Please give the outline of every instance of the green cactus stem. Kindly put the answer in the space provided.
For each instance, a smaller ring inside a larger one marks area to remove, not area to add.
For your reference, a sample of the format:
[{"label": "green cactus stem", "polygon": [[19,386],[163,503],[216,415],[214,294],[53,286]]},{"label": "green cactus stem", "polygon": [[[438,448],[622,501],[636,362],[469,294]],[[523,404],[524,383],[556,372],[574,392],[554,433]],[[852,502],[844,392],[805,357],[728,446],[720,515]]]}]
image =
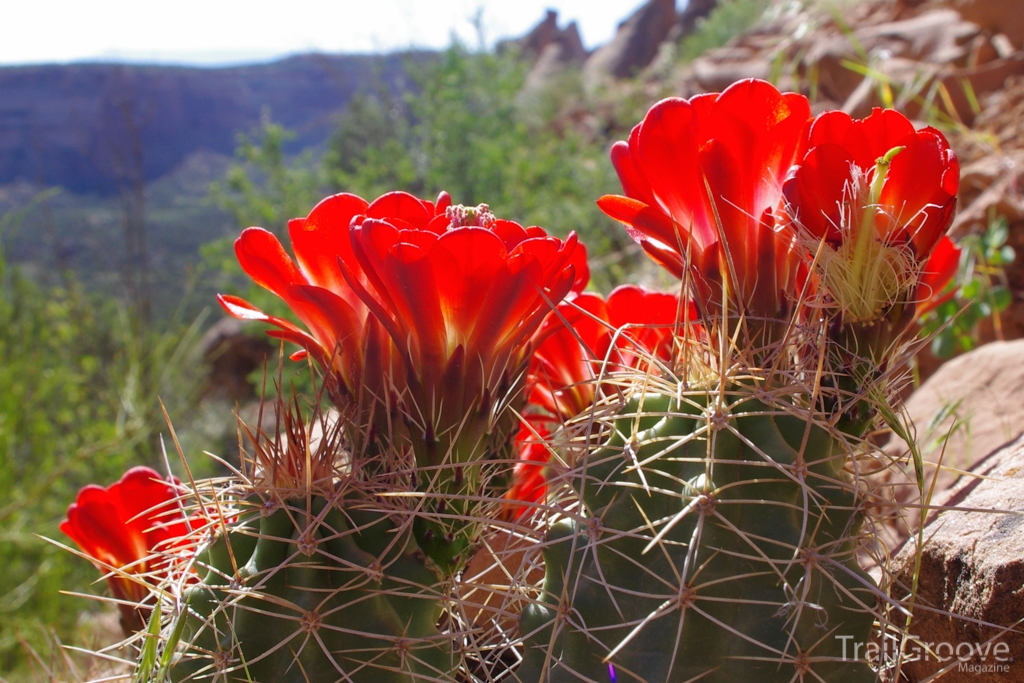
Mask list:
[{"label": "green cactus stem", "polygon": [[583,505],[578,517],[561,521],[550,530],[544,551],[546,577],[541,600],[525,608],[520,625],[526,648],[517,676],[521,682],[608,681],[612,670],[617,681],[729,683],[810,681],[869,683],[876,676],[864,661],[843,660],[844,642],[868,643],[874,621],[874,582],[857,564],[858,533],[862,522],[861,498],[845,467],[851,453],[846,439],[790,399],[735,383],[729,389],[691,392],[679,398],[645,395],[625,404],[604,447],[589,449],[574,470],[572,485]]},{"label": "green cactus stem", "polygon": [[394,511],[389,512],[354,497],[329,499],[314,496],[280,502],[251,499],[256,509],[247,512],[205,550],[201,563],[206,575],[183,595],[188,611],[183,638],[190,643],[171,672],[174,681],[208,680],[271,683],[305,683],[309,681],[344,681],[352,683],[406,683],[442,679],[454,669],[450,638],[436,628],[444,602],[439,592],[437,575],[413,540],[411,526]]}]

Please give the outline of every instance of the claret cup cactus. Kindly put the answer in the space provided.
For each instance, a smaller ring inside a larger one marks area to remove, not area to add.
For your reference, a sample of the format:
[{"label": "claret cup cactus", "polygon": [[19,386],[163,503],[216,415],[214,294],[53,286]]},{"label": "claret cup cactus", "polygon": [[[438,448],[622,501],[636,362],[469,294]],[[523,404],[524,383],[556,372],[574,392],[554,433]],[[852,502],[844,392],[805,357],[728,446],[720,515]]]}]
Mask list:
[{"label": "claret cup cactus", "polygon": [[[601,208],[621,221],[649,254],[681,279],[682,290],[701,312],[680,330],[675,361],[653,363],[616,411],[586,410],[574,423],[584,446],[569,447],[562,479],[577,507],[550,528],[542,551],[547,575],[538,601],[523,610],[524,661],[517,673],[521,681],[628,680],[651,681],[873,681],[877,675],[868,662],[849,659],[844,642],[869,642],[880,610],[876,583],[857,563],[868,499],[858,461],[868,452],[861,438],[877,417],[870,405],[886,397],[887,359],[897,358],[907,325],[949,278],[955,251],[942,236],[951,219],[957,180],[956,160],[937,131],[917,131],[896,112],[876,112],[861,122],[829,113],[811,123],[805,98],[780,94],[764,82],[746,81],[718,95],[661,101],[611,154],[627,195],[601,198]],[[909,183],[910,163],[925,163],[915,183]],[[830,160],[827,175],[815,164]]]},{"label": "claret cup cactus", "polygon": [[[944,234],[953,216],[958,180],[957,160],[938,131],[916,129],[899,113],[878,110],[861,121],[832,111],[812,118],[807,100],[758,81],[743,81],[721,93],[659,102],[611,154],[625,193],[597,201],[679,283],[671,293],[625,285],[605,297],[589,291],[585,250],[571,233],[565,241],[493,216],[487,206],[456,206],[445,193],[434,203],[395,191],[370,202],[346,193],[329,198],[288,226],[294,258],[271,233],[251,227],[235,243],[241,265],[254,280],[283,299],[299,322],[271,316],[233,295],[220,297],[231,316],[267,323],[319,372],[325,400],[279,398],[273,424],[242,425],[241,463],[230,477],[184,484],[159,479],[161,514],[134,514],[174,533],[141,550],[97,558],[116,586],[133,579],[140,680],[285,682],[542,681],[811,681],[869,683],[883,663],[853,658],[847,642],[868,643],[891,623],[884,585],[862,568],[874,532],[876,499],[866,472],[884,467],[865,437],[894,413],[885,407],[904,361],[914,319],[942,298],[959,253]],[[73,538],[88,553],[103,546],[77,525]],[[117,566],[121,555],[154,573]]]}]

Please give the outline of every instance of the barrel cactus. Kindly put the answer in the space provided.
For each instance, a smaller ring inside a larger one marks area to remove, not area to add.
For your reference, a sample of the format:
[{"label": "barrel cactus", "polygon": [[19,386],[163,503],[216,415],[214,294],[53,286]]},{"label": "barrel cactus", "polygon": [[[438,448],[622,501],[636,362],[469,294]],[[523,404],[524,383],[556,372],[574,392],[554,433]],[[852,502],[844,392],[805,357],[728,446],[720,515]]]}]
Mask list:
[{"label": "barrel cactus", "polygon": [[871,681],[875,677],[864,663],[842,662],[843,635],[862,643],[869,641],[876,601],[872,580],[858,567],[856,553],[863,512],[857,485],[844,467],[851,455],[849,441],[819,416],[780,393],[738,382],[723,388],[695,389],[671,396],[645,394],[629,401],[610,424],[604,447],[586,451],[569,476],[581,503],[580,517],[563,519],[552,527],[543,552],[547,573],[541,600],[525,609],[521,625],[527,645],[520,679],[558,681],[607,679],[609,664],[621,680],[667,681],[808,680]]}]

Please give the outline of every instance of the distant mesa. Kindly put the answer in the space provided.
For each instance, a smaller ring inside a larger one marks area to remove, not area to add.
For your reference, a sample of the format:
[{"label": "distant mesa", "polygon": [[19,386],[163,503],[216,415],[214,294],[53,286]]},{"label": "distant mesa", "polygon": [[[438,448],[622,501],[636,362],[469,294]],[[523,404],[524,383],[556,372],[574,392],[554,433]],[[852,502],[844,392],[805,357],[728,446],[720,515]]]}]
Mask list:
[{"label": "distant mesa", "polygon": [[22,180],[44,186],[60,185],[73,192],[108,194],[115,192],[119,181],[132,171],[134,149],[141,149],[144,181],[155,180],[172,170],[190,154],[202,150],[231,155],[237,143],[237,132],[255,129],[264,110],[268,110],[273,120],[297,132],[294,149],[321,143],[333,130],[333,115],[361,90],[380,80],[400,89],[406,77],[406,59],[425,60],[433,53],[419,52],[384,55],[301,55],[271,63],[223,68],[208,68],[93,63],[0,68],[0,185]]}]

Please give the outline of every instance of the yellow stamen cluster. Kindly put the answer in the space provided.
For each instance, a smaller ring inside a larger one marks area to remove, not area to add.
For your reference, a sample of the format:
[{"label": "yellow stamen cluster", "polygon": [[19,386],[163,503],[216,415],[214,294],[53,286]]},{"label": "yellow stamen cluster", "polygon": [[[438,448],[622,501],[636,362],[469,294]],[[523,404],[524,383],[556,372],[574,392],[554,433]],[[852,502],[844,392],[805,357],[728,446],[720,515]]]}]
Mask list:
[{"label": "yellow stamen cluster", "polygon": [[[873,176],[856,166],[851,169],[851,178],[845,190],[839,229],[841,239],[837,247],[813,238],[813,242],[807,244],[812,253],[818,252],[817,266],[821,276],[824,294],[829,300],[828,307],[838,309],[846,322],[869,323],[880,318],[889,307],[905,298],[917,282],[919,270],[913,251],[908,244],[893,240],[890,227],[897,217],[885,214],[879,200],[891,159],[904,149],[898,146],[877,160]],[[879,225],[880,217],[886,224],[884,228]]]},{"label": "yellow stamen cluster", "polygon": [[915,284],[917,270],[912,250],[907,245],[891,245],[876,239],[843,242],[837,250],[824,244],[818,261],[824,288],[831,297],[834,307],[842,311],[844,322],[870,322],[881,317],[885,310],[902,298]]}]

